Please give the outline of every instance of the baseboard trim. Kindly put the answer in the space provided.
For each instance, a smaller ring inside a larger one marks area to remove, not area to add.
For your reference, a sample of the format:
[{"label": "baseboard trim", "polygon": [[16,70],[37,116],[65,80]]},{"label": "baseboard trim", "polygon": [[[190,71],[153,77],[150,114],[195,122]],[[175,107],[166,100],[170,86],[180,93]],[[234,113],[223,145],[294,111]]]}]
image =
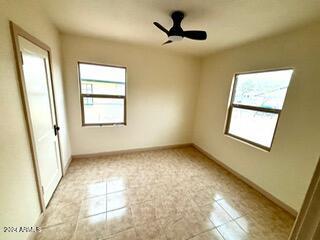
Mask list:
[{"label": "baseboard trim", "polygon": [[183,144],[180,144],[168,145],[152,147],[138,148],[129,149],[105,152],[96,153],[86,154],[72,155],[72,159],[89,158],[93,157],[110,156],[120,154],[134,153],[148,151],[154,151],[159,150],[172,149],[188,147],[192,147],[194,145],[191,143],[187,143]]},{"label": "baseboard trim", "polygon": [[[33,225],[37,227],[38,227],[40,226],[43,219],[44,213],[41,213],[38,218],[35,224]],[[36,236],[36,232],[32,232],[28,234],[27,239],[28,240],[34,240]]]},{"label": "baseboard trim", "polygon": [[63,168],[63,175],[64,177],[66,173],[68,168],[69,168],[70,164],[72,160],[72,156],[70,156],[67,162],[67,163]]},{"label": "baseboard trim", "polygon": [[268,199],[295,217],[297,216],[297,211],[268,192],[247,178],[237,172],[229,167],[221,161],[219,160],[215,157],[202,148],[197,145],[193,143],[192,146],[210,159],[214,161],[219,165],[229,172],[234,175],[241,180],[263,195]]}]

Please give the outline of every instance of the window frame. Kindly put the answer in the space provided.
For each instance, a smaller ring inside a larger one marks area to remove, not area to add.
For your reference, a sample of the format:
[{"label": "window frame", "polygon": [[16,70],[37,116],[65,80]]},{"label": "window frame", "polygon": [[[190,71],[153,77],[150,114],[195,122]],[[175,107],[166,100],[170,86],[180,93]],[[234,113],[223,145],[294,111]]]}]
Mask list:
[{"label": "window frame", "polygon": [[[231,87],[229,96],[229,100],[226,119],[225,126],[224,134],[228,136],[257,148],[265,151],[270,152],[273,145],[281,114],[281,113],[286,101],[288,91],[295,73],[295,69],[292,67],[287,67],[285,68],[278,68],[262,70],[251,71],[243,72],[239,72],[234,74]],[[252,106],[244,104],[237,104],[233,103],[234,101],[237,84],[238,78],[236,78],[240,75],[254,73],[260,73],[280,71],[282,70],[291,70],[293,71],[289,81],[286,94],[284,99],[283,104],[281,109],[276,109],[261,107]],[[270,113],[277,114],[278,118],[274,129],[270,147],[265,146],[263,145],[244,138],[233,134],[229,132],[230,125],[232,113],[233,108],[237,108],[240,109],[257,111],[266,113]]]},{"label": "window frame", "polygon": [[[126,126],[127,124],[127,67],[122,66],[114,65],[99,63],[80,61],[77,62],[78,70],[78,77],[79,87],[80,97],[81,115],[81,119],[82,127],[95,126]],[[121,68],[125,70],[125,92],[124,96],[120,95],[100,94],[88,94],[82,93],[81,84],[80,64],[84,64],[100,66],[117,68]],[[84,98],[86,97],[96,98],[117,99],[123,99],[124,103],[124,121],[120,123],[85,123],[84,104]]]}]

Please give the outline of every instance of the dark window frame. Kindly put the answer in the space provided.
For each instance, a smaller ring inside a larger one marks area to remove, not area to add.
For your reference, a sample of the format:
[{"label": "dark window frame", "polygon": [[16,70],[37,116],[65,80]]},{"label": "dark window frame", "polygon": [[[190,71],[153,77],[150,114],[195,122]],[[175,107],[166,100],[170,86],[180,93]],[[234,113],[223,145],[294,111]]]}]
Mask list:
[{"label": "dark window frame", "polygon": [[[86,87],[86,91],[88,95],[89,94],[92,93],[93,89],[93,84],[91,84],[85,83]],[[93,98],[89,98],[86,100],[90,100],[88,101],[84,101],[84,105],[93,105]],[[88,84],[90,86],[90,90],[88,93]],[[81,93],[82,91],[82,84],[81,86]]]},{"label": "dark window frame", "polygon": [[[295,72],[294,68],[290,67],[286,68],[280,68],[264,70],[252,71],[235,73],[233,79],[231,87],[231,95],[228,106],[227,115],[224,134],[242,142],[243,142],[268,152],[270,152],[272,147],[278,126],[278,125],[282,110],[284,106],[289,88],[293,78]],[[238,78],[239,75],[254,73],[260,73],[280,71],[282,70],[292,70],[293,72],[289,81],[288,87],[287,90],[282,107],[281,109],[276,109],[263,107],[259,107],[242,104],[235,104],[234,101],[236,90]],[[265,146],[263,145],[244,138],[233,134],[229,132],[229,131],[233,108],[243,109],[246,110],[250,110],[267,113],[273,113],[278,115],[278,116],[275,128],[273,132],[273,134],[271,142],[270,147]]]},{"label": "dark window frame", "polygon": [[[119,66],[106,64],[96,63],[90,62],[78,61],[77,66],[78,64],[78,73],[79,87],[80,95],[81,115],[81,119],[82,125],[83,127],[90,126],[126,126],[127,124],[127,68],[123,66]],[[124,96],[120,95],[100,94],[92,94],[82,93],[81,83],[80,64],[84,64],[100,66],[117,68],[121,68],[125,70],[125,92]],[[124,103],[124,117],[123,122],[107,123],[85,123],[84,104],[84,98],[88,98],[88,97],[94,99],[92,98],[97,98],[118,99],[123,99]]]}]

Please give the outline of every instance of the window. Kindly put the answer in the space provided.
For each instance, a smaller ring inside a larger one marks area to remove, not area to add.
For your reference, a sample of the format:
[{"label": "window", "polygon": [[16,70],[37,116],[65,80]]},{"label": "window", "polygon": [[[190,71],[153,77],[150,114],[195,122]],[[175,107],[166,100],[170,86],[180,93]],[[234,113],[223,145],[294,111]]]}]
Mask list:
[{"label": "window", "polygon": [[[82,93],[90,94],[94,93],[92,91],[93,85],[91,84],[82,83],[81,85],[81,89]],[[86,98],[84,102],[84,105],[93,105],[93,98]]]},{"label": "window", "polygon": [[229,106],[225,133],[233,137],[259,147],[269,151],[271,148],[277,125],[286,95],[289,84],[293,73],[293,69],[284,69],[282,70],[274,70],[270,71],[236,74],[234,80],[230,104]]},{"label": "window", "polygon": [[126,124],[126,68],[86,63],[78,63],[79,70],[81,103],[82,115],[82,126],[99,125],[105,125]]}]

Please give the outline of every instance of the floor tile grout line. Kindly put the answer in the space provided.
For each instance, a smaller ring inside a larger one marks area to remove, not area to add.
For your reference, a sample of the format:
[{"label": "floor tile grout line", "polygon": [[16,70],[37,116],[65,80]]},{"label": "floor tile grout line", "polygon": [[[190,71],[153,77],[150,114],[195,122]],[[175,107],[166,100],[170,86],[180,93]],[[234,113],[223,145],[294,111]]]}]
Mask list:
[{"label": "floor tile grout line", "polygon": [[[218,227],[214,227],[214,228],[209,229],[198,233],[194,235],[187,239],[185,240],[189,240],[200,235],[211,231],[216,230],[220,236],[224,239],[225,239],[219,231],[218,232]],[[225,224],[220,225],[219,227],[223,225]]]},{"label": "floor tile grout line", "polygon": [[105,212],[102,212],[98,213],[83,217],[82,216],[79,220],[87,219],[93,217],[104,214],[107,214],[106,210]]},{"label": "floor tile grout line", "polygon": [[187,239],[191,239],[195,237],[204,233],[209,232],[216,229],[216,228],[213,224],[214,227],[200,232],[194,235],[193,235],[189,238]]},{"label": "floor tile grout line", "polygon": [[[232,220],[234,220],[241,217],[245,216],[246,215],[242,215],[238,217],[233,217],[222,205],[218,202],[221,200],[217,201],[216,201],[221,208],[230,216]],[[225,200],[224,198],[223,200]]]},{"label": "floor tile grout line", "polygon": [[238,224],[236,220],[242,217],[242,216],[235,219],[233,219],[223,224],[222,224],[216,228],[219,232],[221,235],[222,235],[219,230],[219,228],[223,226],[231,223],[235,223],[241,230],[247,234],[248,232],[243,229],[240,224]]},{"label": "floor tile grout line", "polygon": [[[106,192],[106,200],[105,204],[106,216],[106,223],[107,225],[108,217],[107,215],[109,214],[107,214],[108,206],[107,194],[108,188],[108,182],[106,181],[105,180],[106,184],[105,188]],[[107,229],[107,226],[106,227]]]},{"label": "floor tile grout line", "polygon": [[40,226],[42,230],[43,228],[44,230],[47,229],[59,226],[65,224],[72,223],[72,221],[64,221],[66,222],[62,222],[50,225],[42,226]]},{"label": "floor tile grout line", "polygon": [[[116,235],[129,230],[130,229],[134,229],[136,233],[136,236],[137,234],[138,236],[137,231],[136,229],[138,225],[139,226],[147,225],[149,223],[138,224],[134,224],[134,222],[132,226],[127,228],[115,233],[108,235],[108,237],[106,238],[102,238],[104,239],[108,239],[115,235]],[[165,233],[163,233],[163,230],[161,226],[159,224],[159,227],[163,235],[165,236]],[[156,219],[156,222],[160,220]]]},{"label": "floor tile grout line", "polygon": [[242,217],[240,217],[234,220],[235,224],[237,224],[245,233],[249,233],[236,221],[240,218]]},{"label": "floor tile grout line", "polygon": [[79,222],[79,218],[81,211],[80,213],[81,207],[82,206],[80,206],[77,216],[76,225],[72,234],[71,238],[69,239],[73,239],[74,235],[75,235],[78,228]]},{"label": "floor tile grout line", "polygon": [[[233,217],[232,216],[222,205],[219,201],[223,200],[225,198],[220,198],[222,199],[214,199],[214,202],[218,202],[217,203],[227,214],[232,219],[228,221],[228,222],[221,225],[215,226],[211,220],[210,218],[206,217],[213,225],[214,227],[208,230],[195,234],[193,237],[205,232],[213,229],[217,229],[218,233],[222,235],[218,228],[220,229],[223,225],[229,224],[230,222],[234,222],[238,227],[244,231],[244,230],[238,222],[237,220],[242,217],[246,216],[248,214],[241,214],[241,216]],[[102,214],[106,214],[110,212],[122,209],[127,207],[131,209],[131,205],[142,204],[148,201],[154,201],[158,199],[158,195],[155,195],[150,198],[152,199],[146,199],[148,200],[143,199],[143,201],[133,202],[130,201],[126,206],[119,208],[113,209],[109,211],[107,210],[108,206],[108,202],[106,201],[105,209],[106,211],[102,213],[99,213],[85,217],[86,218],[87,218]],[[192,178],[193,179],[201,181],[201,176],[200,172],[195,172],[197,174],[190,174],[187,168],[180,172],[175,170],[175,172],[171,174],[167,175],[170,177],[171,175],[180,174],[185,174]],[[181,152],[177,151],[176,153],[175,151],[175,156],[170,157],[170,159],[179,158],[178,160],[183,160],[183,158],[188,158],[193,159],[192,156],[188,155],[188,153]],[[98,197],[104,195],[105,195],[105,197],[109,194],[115,193],[117,192],[126,191],[129,189],[128,187],[122,190],[117,191],[109,193],[107,193],[108,188],[107,190],[108,185],[106,183],[106,194],[97,195],[91,197]],[[150,184],[151,188],[155,188],[158,183],[156,177],[154,181],[147,181],[151,183]],[[77,216],[75,231],[77,228],[78,230],[80,218],[80,209]],[[199,171],[206,169],[205,165],[193,164],[197,169],[200,168],[200,170]],[[100,181],[95,180],[97,182],[105,182],[108,177],[109,179],[109,176],[105,175],[98,180]],[[182,181],[179,177],[179,181],[176,185],[180,185],[184,183],[187,178],[182,179]],[[85,185],[90,184],[93,180],[85,180]],[[124,171],[125,172],[121,173],[124,177],[129,174]],[[150,158],[151,160],[150,156],[146,156],[144,160],[148,160]],[[147,168],[144,170],[148,171],[152,171],[152,168]],[[200,205],[196,203],[196,207],[199,211]],[[207,190],[208,186],[203,181],[203,185],[204,185]],[[192,196],[190,196],[190,200],[194,201]],[[138,185],[133,188],[135,188],[140,187],[139,183]],[[63,222],[61,223],[56,225],[60,225],[65,223],[67,222]],[[165,156],[163,157],[160,158],[166,159],[167,157]],[[197,160],[190,162],[195,163],[199,160],[195,161]],[[196,190],[195,195],[196,193],[201,190]],[[135,232],[137,232],[135,226],[134,228]],[[144,162],[142,162],[138,164],[144,164]],[[140,188],[144,188],[143,184]],[[81,184],[82,179],[78,184]],[[213,186],[209,185],[210,189]],[[159,221],[158,218],[154,221]],[[50,225],[50,227],[55,226],[55,225]],[[85,198],[82,200],[88,199],[90,198]],[[161,184],[166,186],[165,182],[164,184]],[[88,197],[85,194],[84,197]],[[116,159],[117,161],[121,159]],[[173,190],[178,192],[177,190]],[[202,216],[206,216],[204,215],[202,214]],[[114,177],[114,175],[111,176]],[[166,234],[165,235],[167,238]]]},{"label": "floor tile grout line", "polygon": [[120,234],[131,229],[134,229],[136,232],[135,226],[132,226],[125,229],[122,229],[121,231],[110,234],[107,235],[107,239],[110,238],[115,235]]},{"label": "floor tile grout line", "polygon": [[[214,228],[217,228],[234,220],[230,214],[219,204],[218,203],[215,199],[214,202],[216,202],[227,214],[230,218],[231,219],[226,222],[222,224],[218,225],[217,225],[208,217],[203,215],[199,206],[197,204],[198,211],[199,209],[200,214],[207,218],[214,226]],[[212,202],[211,204],[204,205],[201,207],[205,206],[212,205]],[[240,218],[239,216],[238,218]]]},{"label": "floor tile grout line", "polygon": [[219,233],[223,240],[227,240],[226,239],[217,227],[218,234]]}]

